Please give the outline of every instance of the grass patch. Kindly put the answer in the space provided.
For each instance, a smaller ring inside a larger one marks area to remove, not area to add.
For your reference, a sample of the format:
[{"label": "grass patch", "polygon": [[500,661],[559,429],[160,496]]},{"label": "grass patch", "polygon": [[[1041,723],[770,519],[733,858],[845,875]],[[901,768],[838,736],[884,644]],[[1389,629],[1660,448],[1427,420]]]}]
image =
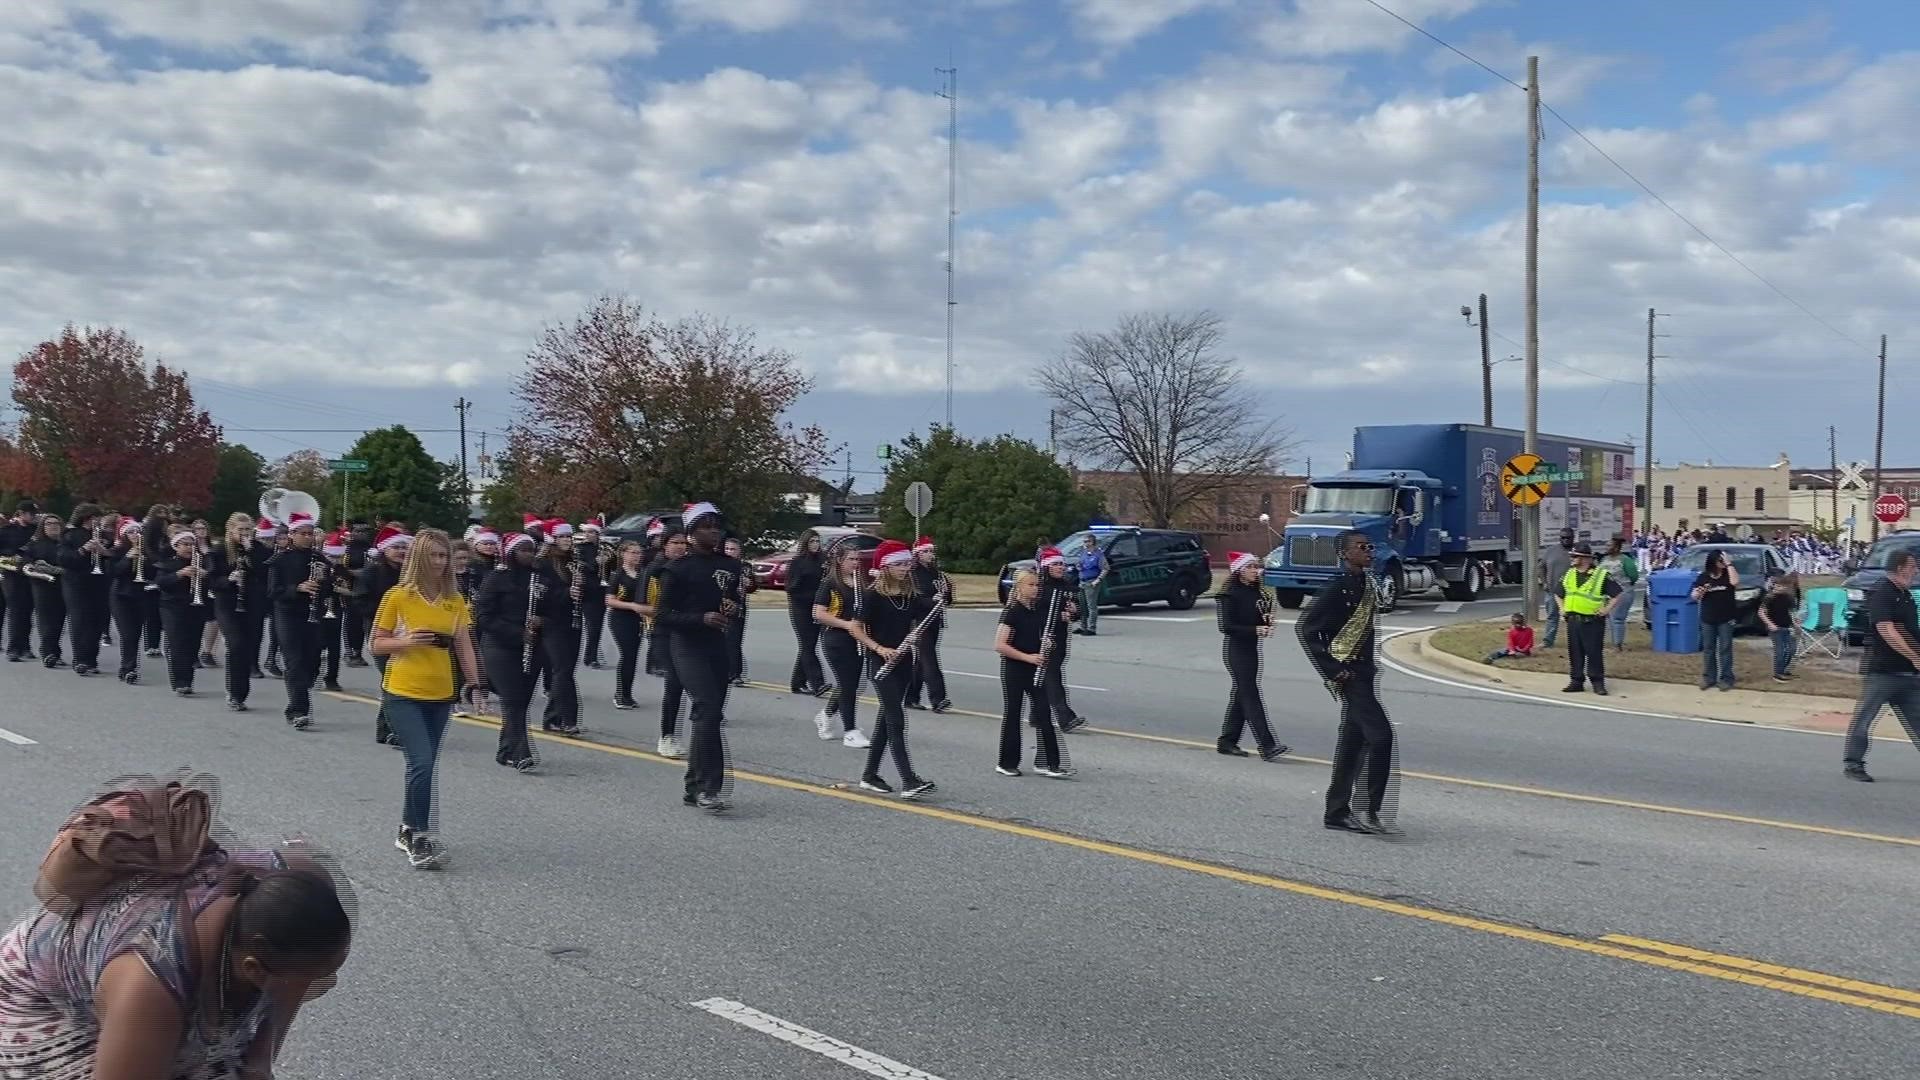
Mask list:
[{"label": "grass patch", "polygon": [[[1859,692],[1859,650],[1843,649],[1839,661],[1818,653],[1796,661],[1791,670],[1800,677],[1779,684],[1771,678],[1771,643],[1762,636],[1741,636],[1734,640],[1734,669],[1739,689],[1852,698]],[[1609,678],[1698,686],[1703,658],[1699,653],[1681,654],[1652,652],[1649,633],[1635,617],[1628,625],[1624,652],[1607,651],[1606,667]],[[1456,624],[1436,631],[1427,641],[1432,648],[1478,662],[1505,645],[1506,623],[1475,622]],[[1523,659],[1503,659],[1487,667],[1564,675],[1568,672],[1565,634],[1554,649]],[[1536,643],[1541,639],[1541,628],[1536,627]]]},{"label": "grass patch", "polygon": [[[961,605],[981,604],[998,605],[997,585],[998,577],[993,574],[949,574],[954,588],[954,603]],[[785,593],[779,590],[763,588],[750,595],[750,605],[757,607],[784,607],[786,603]]]}]

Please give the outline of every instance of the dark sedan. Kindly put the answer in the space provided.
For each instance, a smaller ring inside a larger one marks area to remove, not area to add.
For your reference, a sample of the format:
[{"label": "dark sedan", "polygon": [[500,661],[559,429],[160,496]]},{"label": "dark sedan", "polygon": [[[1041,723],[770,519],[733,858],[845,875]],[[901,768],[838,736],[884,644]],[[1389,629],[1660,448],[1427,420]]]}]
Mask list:
[{"label": "dark sedan", "polygon": [[1709,554],[1714,551],[1721,551],[1738,575],[1739,583],[1735,591],[1736,605],[1736,632],[1759,629],[1758,613],[1766,590],[1773,579],[1788,572],[1790,568],[1781,554],[1769,544],[1699,544],[1688,548],[1668,567],[1693,570],[1696,574],[1703,571]]}]

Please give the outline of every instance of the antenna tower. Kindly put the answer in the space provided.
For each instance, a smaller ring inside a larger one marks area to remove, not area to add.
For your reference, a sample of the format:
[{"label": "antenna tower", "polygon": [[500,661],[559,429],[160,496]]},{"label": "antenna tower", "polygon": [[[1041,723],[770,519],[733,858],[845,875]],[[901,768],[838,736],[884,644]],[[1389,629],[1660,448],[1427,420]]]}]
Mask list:
[{"label": "antenna tower", "polygon": [[954,384],[955,372],[954,351],[956,234],[957,206],[957,67],[953,66],[952,51],[950,44],[949,67],[936,68],[936,72],[945,76],[945,87],[939,94],[949,102],[949,132],[947,239],[945,266],[947,279],[945,344],[946,406],[946,425],[951,429],[954,424]]}]

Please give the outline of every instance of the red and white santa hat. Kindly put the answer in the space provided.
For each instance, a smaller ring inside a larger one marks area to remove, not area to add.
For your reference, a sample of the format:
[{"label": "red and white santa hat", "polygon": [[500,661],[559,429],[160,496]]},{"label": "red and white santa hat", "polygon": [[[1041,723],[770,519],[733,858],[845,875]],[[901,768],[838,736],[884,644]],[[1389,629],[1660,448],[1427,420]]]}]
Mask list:
[{"label": "red and white santa hat", "polygon": [[646,536],[650,538],[663,534],[666,530],[666,524],[663,519],[656,517],[650,521],[645,531]]},{"label": "red and white santa hat", "polygon": [[471,536],[470,543],[477,545],[497,545],[501,543],[501,536],[490,530],[482,529]]},{"label": "red and white santa hat", "polygon": [[885,567],[908,565],[914,560],[912,550],[905,544],[899,541],[888,539],[883,541],[874,549],[872,573],[877,573]]},{"label": "red and white santa hat", "polygon": [[931,551],[935,549],[935,542],[930,536],[922,536],[913,544],[912,551],[916,554],[923,551]]},{"label": "red and white santa hat", "polygon": [[532,536],[521,532],[515,532],[507,535],[502,542],[502,554],[509,554],[521,546],[533,546],[537,543]]},{"label": "red and white santa hat", "polygon": [[604,528],[604,515],[598,515],[593,518],[583,522],[577,527],[581,533],[591,533],[597,538]]},{"label": "red and white santa hat", "polygon": [[536,530],[543,526],[544,521],[539,515],[532,513],[523,513],[523,530]]},{"label": "red and white santa hat", "polygon": [[374,547],[383,553],[393,548],[409,546],[411,542],[411,536],[400,529],[389,525],[381,528],[374,537]]},{"label": "red and white santa hat", "polygon": [[342,529],[329,533],[324,537],[322,551],[328,557],[337,557],[345,555],[347,550],[347,535],[346,530]]},{"label": "red and white santa hat", "polygon": [[170,542],[177,547],[184,540],[194,541],[197,545],[198,540],[197,535],[191,527],[185,526],[177,526],[170,532]]},{"label": "red and white santa hat", "polygon": [[316,527],[317,523],[313,515],[296,511],[290,515],[287,524],[287,529],[290,533],[302,529],[311,529]]},{"label": "red and white santa hat", "polygon": [[569,537],[573,534],[573,525],[560,518],[552,518],[541,523],[543,533],[550,539]]},{"label": "red and white santa hat", "polygon": [[270,539],[278,535],[278,526],[272,519],[263,517],[258,520],[255,527],[257,536],[262,539]]},{"label": "red and white santa hat", "polygon": [[709,516],[720,517],[721,513],[715,504],[708,501],[686,504],[683,510],[683,528],[690,529],[702,519]]},{"label": "red and white santa hat", "polygon": [[1041,549],[1038,556],[1038,564],[1043,568],[1066,563],[1065,556],[1056,548],[1050,546]]},{"label": "red and white santa hat", "polygon": [[1237,573],[1248,566],[1260,563],[1260,558],[1255,554],[1247,552],[1228,552],[1227,556],[1229,563],[1230,572]]},{"label": "red and white santa hat", "polygon": [[143,524],[140,520],[123,516],[119,522],[116,535],[122,539],[127,538],[130,534],[141,530]]}]

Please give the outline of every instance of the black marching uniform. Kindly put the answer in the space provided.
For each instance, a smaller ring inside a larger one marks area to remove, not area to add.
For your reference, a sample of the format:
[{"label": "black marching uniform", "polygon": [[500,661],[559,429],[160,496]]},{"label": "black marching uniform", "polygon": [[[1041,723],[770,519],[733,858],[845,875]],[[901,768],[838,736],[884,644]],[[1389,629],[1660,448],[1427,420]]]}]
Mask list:
[{"label": "black marching uniform", "polygon": [[[356,624],[362,641],[366,640],[383,598],[389,590],[398,584],[402,568],[394,566],[384,553],[375,550],[362,555],[361,564],[355,573],[352,595],[348,604],[346,637],[349,658],[356,657],[360,651],[353,643]],[[383,703],[376,715],[376,742],[401,748],[401,744],[391,731]],[[381,674],[383,685],[388,656],[375,654],[374,664]],[[352,556],[351,550],[346,558],[350,567]]]},{"label": "black marching uniform", "polygon": [[[649,618],[646,622],[646,639],[643,649],[646,673],[661,678],[669,677],[670,657],[667,645],[670,635],[669,630],[655,619]],[[657,597],[658,576],[670,561],[663,551],[656,549],[650,552],[643,571],[649,583],[648,606],[652,605]]]},{"label": "black marching uniform", "polygon": [[[907,744],[907,728],[904,701],[915,658],[911,653],[899,657],[883,675],[884,662],[878,652],[867,654],[868,673],[880,702],[861,780],[863,789],[892,792],[877,773],[883,757],[890,750],[902,785],[902,797],[916,798],[933,789],[933,785],[920,777],[913,769]],[[867,590],[862,621],[868,636],[879,646],[898,649],[912,630],[932,611],[933,601],[912,588],[911,580],[905,597],[890,597],[876,589]]]},{"label": "black marching uniform", "polygon": [[[160,613],[163,626],[163,645],[170,688],[177,693],[191,694],[198,663],[199,647],[210,606],[206,601],[204,578],[197,593],[201,603],[195,604],[196,589],[193,577],[180,572],[197,561],[194,557],[183,559],[171,551],[166,558],[156,562],[154,569]],[[211,560],[203,555],[198,557],[198,565],[204,568],[211,565]]]},{"label": "black marching uniform", "polygon": [[[143,645],[149,657],[157,658],[162,655],[162,627],[160,615],[160,597],[157,589],[144,592],[144,608]],[[157,515],[149,515],[142,524],[144,551],[149,560],[165,559],[172,555],[169,525],[165,518]]]},{"label": "black marching uniform", "polygon": [[[944,712],[951,705],[938,653],[938,644],[945,625],[944,613],[925,632],[914,656],[914,664],[909,672],[905,700],[908,708],[922,708],[923,689],[927,701],[935,712]],[[951,582],[937,568],[924,565],[916,558],[909,572],[916,591],[930,606],[934,600],[944,598],[951,604]]]},{"label": "black marching uniform", "polygon": [[[1370,574],[1364,571],[1348,571],[1321,588],[1297,620],[1296,633],[1311,663],[1342,707],[1331,778],[1327,789],[1323,823],[1329,827],[1373,831],[1377,823],[1388,824],[1397,807],[1397,783],[1395,773],[1395,732],[1379,700],[1376,633],[1377,589]],[[1360,779],[1360,806],[1354,806],[1356,774]],[[1367,817],[1356,821],[1355,811]]]},{"label": "black marching uniform", "polygon": [[110,620],[110,577],[105,573],[110,557],[105,551],[97,557],[83,549],[98,536],[94,528],[71,527],[64,533],[60,559],[63,599],[68,611],[73,670],[78,674],[92,674],[98,671],[102,636]]},{"label": "black marching uniform", "polygon": [[[338,638],[338,619],[327,619],[322,608],[331,594],[331,567],[317,549],[289,547],[275,555],[268,567],[268,585],[287,693],[286,720],[297,729],[305,729],[311,722],[311,690],[317,680],[322,639],[329,630]],[[297,590],[300,585],[316,578],[321,590],[313,597]]]},{"label": "black marching uniform", "polygon": [[728,632],[729,649],[728,658],[728,681],[737,686],[747,686],[744,640],[749,612],[748,594],[757,591],[757,585],[749,568],[745,570],[743,561],[743,570],[736,588],[737,617],[730,622]]},{"label": "black marching uniform", "polygon": [[582,570],[581,631],[581,662],[587,667],[598,668],[602,666],[600,650],[601,640],[608,610],[605,604],[608,589],[605,572],[602,568],[602,543],[596,540],[584,540],[576,536],[574,543],[576,566]]},{"label": "black marching uniform", "polygon": [[[1069,637],[1056,634],[1047,664],[1041,677],[1042,693],[1061,733],[1069,733],[1087,722],[1075,712],[1069,702],[1064,681],[1064,668],[1070,655]],[[1060,611],[1065,605],[1079,606],[1080,598],[1077,580],[1071,573],[1057,578],[1043,567],[1039,572],[1042,589],[1036,605],[1044,610],[1049,608],[1055,594],[1059,595]]]},{"label": "black marching uniform", "polygon": [[617,566],[607,578],[601,605],[617,650],[614,704],[617,709],[632,709],[638,707],[633,698],[633,687],[638,667],[640,646],[643,629],[641,616],[625,609],[605,607],[608,599],[624,603],[646,603],[645,569],[631,573]]},{"label": "black marching uniform", "polygon": [[[849,631],[821,624],[819,635],[820,649],[832,674],[832,691],[821,713],[824,717],[839,716],[844,733],[851,734],[858,730],[856,714],[862,675],[863,649]],[[825,608],[836,618],[863,621],[869,590],[843,584],[836,572],[823,578],[813,599],[814,605]],[[831,738],[827,723],[820,724],[822,738]]]},{"label": "black marching uniform", "polygon": [[[1003,707],[997,771],[1006,776],[1019,776],[1023,737],[1021,726],[1023,710],[1036,732],[1035,769],[1043,774],[1064,772],[1065,758],[1038,673],[1033,665],[1004,656],[1000,657]],[[1012,598],[998,621],[1011,628],[1008,645],[1021,652],[1040,656],[1045,639],[1049,609],[1039,601],[1046,597],[1043,591],[1032,607]],[[1065,636],[1065,628],[1055,609],[1052,653]]]},{"label": "black marching uniform", "polygon": [[569,735],[580,734],[582,709],[577,683],[582,627],[574,624],[583,613],[570,594],[570,576],[555,567],[551,560],[543,558],[535,563],[535,571],[542,575],[545,587],[536,615],[542,620],[536,635],[535,671],[540,675],[546,694],[542,726],[545,731]]},{"label": "black marching uniform", "polygon": [[1216,622],[1223,636],[1223,659],[1230,679],[1229,700],[1217,748],[1222,755],[1243,756],[1247,753],[1239,745],[1244,730],[1250,727],[1261,756],[1271,761],[1290,749],[1276,741],[1266,711],[1260,685],[1262,628],[1272,628],[1273,602],[1262,586],[1245,584],[1234,574],[1215,598]]},{"label": "black marching uniform", "polygon": [[[32,655],[31,638],[34,609],[32,582],[20,569],[0,572],[0,586],[5,596],[5,650],[8,661],[18,662]],[[37,523],[22,524],[12,518],[0,523],[0,557],[16,559],[23,565],[28,559],[26,549],[34,535]]]},{"label": "black marching uniform", "polygon": [[539,761],[528,734],[528,710],[536,682],[538,653],[531,671],[525,661],[526,633],[530,586],[535,577],[535,568],[522,566],[508,554],[507,561],[487,573],[477,592],[473,617],[478,634],[481,656],[488,687],[499,703],[502,723],[496,753],[496,763],[523,770],[532,768]]},{"label": "black marching uniform", "polygon": [[[648,670],[664,679],[660,714],[661,748],[662,753],[677,753],[679,748],[672,743],[678,736],[680,714],[685,698],[685,688],[674,668],[671,652],[672,628],[654,617],[646,620],[650,630],[647,648]],[[662,576],[673,561],[663,554],[655,558],[642,574],[645,604],[657,610]]]},{"label": "black marching uniform", "polygon": [[795,693],[817,693],[825,689],[826,681],[818,650],[821,628],[813,618],[812,609],[823,575],[823,556],[818,552],[802,552],[794,556],[787,564],[787,580],[785,588],[790,622],[796,638],[797,654],[789,682],[791,691]]},{"label": "black marching uniform", "polygon": [[[341,566],[349,574],[354,576],[354,602],[348,605],[343,617],[342,628],[347,666],[360,667],[366,664],[362,651],[370,639],[370,628],[378,606],[368,610],[358,602],[361,594],[359,584],[369,563],[383,562],[384,558],[359,531],[355,530],[354,534],[348,539]],[[383,714],[378,723],[381,732],[387,730]],[[381,664],[380,658],[375,657],[376,667]]]},{"label": "black marching uniform", "polygon": [[[68,614],[61,578],[65,576],[64,569],[52,582],[30,577],[33,595],[32,608],[37,626],[41,660],[46,668],[66,667],[61,642]],[[47,537],[42,533],[36,533],[26,546],[25,557],[28,562],[39,561],[59,567],[62,556],[63,542]]]},{"label": "black marching uniform", "polygon": [[[238,552],[230,552],[227,544],[216,550],[213,575],[208,586],[213,598],[213,610],[226,646],[225,681],[229,708],[244,709],[249,695],[252,673],[258,662],[261,633],[271,607],[269,596],[269,567],[272,556],[271,548],[255,540]],[[236,572],[243,578],[239,583],[231,579]]]},{"label": "black marching uniform", "polygon": [[710,809],[723,809],[731,787],[729,752],[723,737],[724,709],[728,689],[729,649],[728,629],[709,626],[703,617],[713,613],[726,614],[732,622],[740,593],[739,577],[746,571],[741,562],[720,552],[692,552],[669,562],[659,574],[660,587],[656,609],[656,621],[670,628],[669,648],[672,667],[692,701],[684,802]]},{"label": "black marching uniform", "polygon": [[139,678],[142,647],[149,593],[155,591],[155,573],[152,561],[143,549],[137,555],[129,539],[122,539],[114,550],[109,569],[111,611],[119,653],[117,676],[123,681],[135,684]]}]

